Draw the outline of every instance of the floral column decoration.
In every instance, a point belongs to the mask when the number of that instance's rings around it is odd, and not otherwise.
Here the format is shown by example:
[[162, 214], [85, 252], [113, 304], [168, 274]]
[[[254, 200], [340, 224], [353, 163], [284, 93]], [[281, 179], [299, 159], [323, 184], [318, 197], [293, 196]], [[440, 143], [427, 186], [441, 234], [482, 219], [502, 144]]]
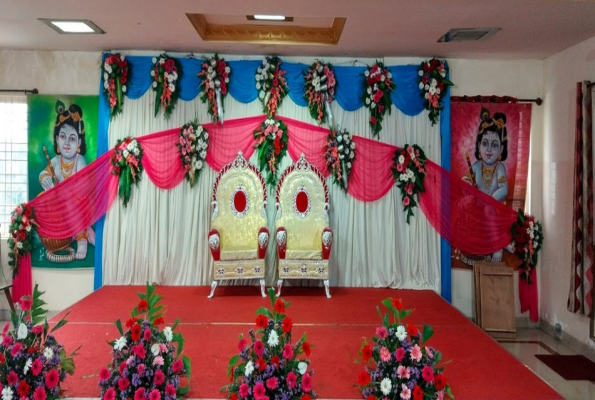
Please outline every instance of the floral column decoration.
[[201, 90], [200, 94], [200, 98], [203, 103], [208, 103], [208, 111], [211, 116], [214, 123], [218, 122], [223, 123], [224, 105], [224, 100], [228, 93], [228, 87], [230, 80], [231, 70], [226, 61], [215, 54], [212, 58], [208, 59], [203, 63], [202, 68], [198, 75], [201, 80], [200, 86]]
[[258, 149], [258, 158], [260, 163], [259, 168], [261, 172], [267, 169], [267, 184], [276, 185], [278, 166], [281, 160], [285, 155], [287, 151], [288, 136], [287, 133], [287, 127], [281, 120], [277, 120], [273, 118], [268, 118], [262, 124], [259, 130], [254, 131], [254, 137], [256, 142], [254, 147]]
[[263, 111], [270, 117], [274, 117], [282, 101], [287, 94], [288, 90], [285, 76], [286, 71], [281, 70], [281, 58], [276, 57], [267, 57], [263, 60], [262, 65], [258, 67], [255, 78], [256, 80], [256, 88], [259, 92], [259, 98], [263, 104]]
[[407, 215], [407, 223], [409, 224], [410, 218], [413, 214], [413, 208], [417, 206], [417, 202], [415, 198], [419, 197], [419, 193], [425, 192], [424, 180], [426, 175], [425, 164], [427, 159], [423, 151], [419, 146], [406, 144], [402, 149], [396, 151], [393, 160], [393, 165], [391, 168], [395, 181], [401, 192], [402, 202]]
[[394, 90], [396, 86], [392, 79], [392, 74], [384, 66], [383, 62], [377, 61], [374, 65], [364, 72], [364, 91], [362, 100], [365, 106], [371, 111], [371, 116], [369, 122], [373, 133], [376, 137], [382, 129], [382, 121], [387, 111], [391, 114], [392, 100], [389, 93]]
[[103, 86], [110, 109], [110, 116], [113, 117], [120, 113], [122, 109], [124, 98], [124, 94], [127, 90], [127, 86], [126, 86], [130, 72], [130, 67], [128, 62], [123, 55], [117, 53], [106, 56], [102, 66], [103, 76]]
[[424, 106], [429, 112], [429, 118], [433, 126], [438, 121], [440, 112], [443, 109], [442, 100], [446, 93], [447, 87], [454, 84], [446, 78], [448, 71], [445, 60], [439, 60], [435, 58], [421, 63], [418, 73], [420, 77], [419, 87], [421, 91], [421, 96], [424, 97]]
[[111, 159], [111, 163], [113, 167], [112, 174], [119, 176], [119, 196], [122, 198], [124, 207], [126, 207], [130, 199], [132, 183], [138, 185], [143, 169], [142, 162], [143, 152], [137, 140], [128, 136], [123, 140], [118, 140], [115, 147], [115, 151]]
[[186, 172], [185, 176], [192, 188], [198, 182], [198, 178], [206, 163], [205, 161], [209, 144], [209, 135], [206, 129], [195, 121], [183, 125], [180, 131], [179, 142], [177, 145], [183, 167]]
[[330, 104], [334, 99], [334, 95], [337, 82], [331, 64], [322, 62], [317, 60], [310, 67], [305, 74], [305, 91], [304, 98], [306, 99], [311, 116], [321, 125], [328, 120], [328, 125], [333, 128], [332, 114]]
[[178, 86], [182, 71], [181, 65], [177, 59], [169, 57], [167, 54], [162, 54], [158, 57], [153, 57], [153, 66], [151, 72], [153, 78], [152, 89], [156, 92], [155, 109], [155, 117], [158, 113], [160, 106], [163, 106], [166, 120], [170, 116], [177, 102], [179, 95], [179, 90]]
[[520, 274], [521, 278], [527, 280], [527, 283], [531, 284], [531, 271], [535, 268], [538, 261], [538, 253], [542, 246], [544, 237], [541, 223], [532, 216], [524, 214], [523, 210], [518, 209], [518, 214], [517, 221], [511, 226], [511, 231], [513, 239], [511, 244], [514, 248], [514, 253], [520, 260], [519, 268], [521, 269]]
[[34, 249], [33, 242], [34, 235], [37, 231], [37, 222], [35, 218], [35, 214], [34, 209], [25, 203], [20, 203], [11, 214], [11, 222], [9, 228], [8, 248], [9, 266], [12, 267], [12, 275], [14, 279], [18, 272], [18, 258], [24, 256], [29, 253]]
[[334, 183], [338, 185], [345, 192], [348, 186], [348, 179], [355, 157], [355, 143], [346, 129], [341, 130], [331, 129], [327, 139], [326, 146], [324, 149], [324, 154], [326, 169], [332, 175]]

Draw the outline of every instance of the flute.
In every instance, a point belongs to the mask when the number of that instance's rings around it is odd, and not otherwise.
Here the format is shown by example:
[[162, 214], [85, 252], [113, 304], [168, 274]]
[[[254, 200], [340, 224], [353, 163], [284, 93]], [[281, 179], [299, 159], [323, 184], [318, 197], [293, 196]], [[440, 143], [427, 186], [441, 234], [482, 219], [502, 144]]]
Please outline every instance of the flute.
[[472, 185], [477, 188], [476, 179], [472, 166], [468, 152], [465, 152], [465, 156], [467, 163], [469, 172], [468, 173], [468, 174], [472, 181]]
[[49, 172], [51, 176], [54, 181], [54, 184], [57, 184], [58, 182], [57, 178], [50, 159], [48, 153], [46, 146], [44, 145], [42, 148], [46, 158], [47, 162], [48, 162]]

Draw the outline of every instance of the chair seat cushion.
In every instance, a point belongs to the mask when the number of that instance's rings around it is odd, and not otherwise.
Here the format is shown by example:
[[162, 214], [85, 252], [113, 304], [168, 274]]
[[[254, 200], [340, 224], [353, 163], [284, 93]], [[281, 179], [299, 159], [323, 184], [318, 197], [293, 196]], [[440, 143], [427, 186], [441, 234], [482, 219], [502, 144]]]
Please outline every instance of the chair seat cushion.
[[298, 260], [298, 259], [309, 260], [318, 260], [322, 259], [322, 254], [321, 250], [316, 249], [306, 250], [295, 250], [287, 249], [285, 259]]
[[222, 248], [220, 254], [220, 260], [253, 260], [258, 259], [258, 248], [245, 248], [237, 247], [235, 248], [226, 250]]

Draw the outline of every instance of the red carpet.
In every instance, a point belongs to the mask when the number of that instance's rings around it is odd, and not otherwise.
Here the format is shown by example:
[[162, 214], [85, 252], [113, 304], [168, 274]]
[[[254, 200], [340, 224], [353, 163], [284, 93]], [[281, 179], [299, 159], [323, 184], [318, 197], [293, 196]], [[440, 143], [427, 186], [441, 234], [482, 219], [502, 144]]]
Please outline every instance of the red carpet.
[[[445, 375], [457, 400], [502, 399], [563, 399], [557, 393], [464, 316], [432, 291], [424, 291], [359, 288], [332, 288], [333, 299], [327, 299], [322, 288], [288, 288], [283, 289], [283, 298], [291, 303], [286, 313], [294, 322], [294, 334], [297, 338], [306, 331], [309, 343], [314, 345], [310, 359], [314, 372], [314, 388], [320, 399], [360, 399], [362, 394], [353, 387], [362, 366], [353, 362], [359, 350], [362, 338], [374, 335], [376, 326], [381, 324], [375, 308], [385, 297], [401, 298], [405, 308], [416, 309], [406, 321], [417, 325], [430, 324], [434, 329], [435, 333], [429, 344], [442, 352], [444, 360], [452, 360], [445, 368]], [[162, 304], [166, 306], [166, 323], [170, 324], [177, 318], [181, 319], [179, 327], [186, 341], [184, 352], [192, 360], [191, 390], [187, 398], [223, 398], [219, 388], [227, 383], [226, 370], [229, 358], [237, 353], [237, 341], [240, 332], [245, 334], [254, 327], [256, 311], [260, 306], [269, 306], [268, 299], [262, 298], [258, 287], [219, 287], [213, 299], [207, 299], [210, 287], [157, 287], [157, 293], [163, 296]], [[113, 322], [119, 318], [124, 322], [138, 301], [137, 292], [144, 292], [145, 287], [119, 286], [108, 286], [100, 289], [70, 308], [69, 323], [55, 333], [68, 352], [83, 344], [76, 361], [76, 374], [66, 379], [64, 386], [67, 397], [88, 398], [99, 396], [98, 373], [101, 367], [109, 363], [111, 348], [105, 341], [117, 339], [118, 332]], [[51, 319], [56, 322], [63, 313]]]
[[581, 355], [550, 355], [536, 354], [535, 356], [562, 377], [567, 380], [584, 380], [595, 381], [595, 363]]

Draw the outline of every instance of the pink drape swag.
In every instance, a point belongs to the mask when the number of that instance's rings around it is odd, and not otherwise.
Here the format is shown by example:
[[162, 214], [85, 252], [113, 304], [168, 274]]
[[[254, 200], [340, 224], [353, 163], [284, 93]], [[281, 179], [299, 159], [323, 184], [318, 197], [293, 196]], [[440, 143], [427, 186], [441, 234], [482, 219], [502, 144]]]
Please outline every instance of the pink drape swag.
[[[433, 227], [452, 245], [472, 254], [488, 254], [504, 247], [511, 241], [510, 227], [517, 217], [515, 211], [453, 176], [436, 164], [428, 160], [426, 165], [427, 175], [425, 180], [426, 192], [420, 198], [420, 207]], [[41, 195], [28, 204], [35, 209], [39, 224], [39, 234], [46, 237], [61, 238], [73, 236], [98, 220], [108, 209], [116, 198], [118, 187], [117, 177], [112, 174], [111, 161], [112, 149], [71, 178]], [[354, 161], [349, 179], [348, 193], [363, 203], [375, 201], [385, 196], [394, 184], [391, 169], [393, 156], [398, 147], [377, 141], [353, 135], [358, 155]], [[144, 152], [143, 165], [149, 179], [159, 188], [170, 189], [181, 183], [185, 175], [176, 145], [179, 139], [180, 127], [137, 138]], [[224, 125], [209, 123], [202, 125], [209, 133], [210, 143], [207, 154], [206, 161], [213, 170], [217, 171], [236, 157], [240, 149], [246, 159], [250, 158], [254, 151], [253, 131], [257, 129], [266, 117], [260, 116], [226, 121]], [[288, 127], [288, 153], [294, 161], [302, 154], [326, 176], [330, 175], [325, 167], [324, 150], [329, 130], [317, 126], [287, 118], [281, 118]], [[31, 293], [31, 270], [30, 258], [22, 258], [19, 275], [23, 275], [20, 279], [28, 281], [26, 295]]]

